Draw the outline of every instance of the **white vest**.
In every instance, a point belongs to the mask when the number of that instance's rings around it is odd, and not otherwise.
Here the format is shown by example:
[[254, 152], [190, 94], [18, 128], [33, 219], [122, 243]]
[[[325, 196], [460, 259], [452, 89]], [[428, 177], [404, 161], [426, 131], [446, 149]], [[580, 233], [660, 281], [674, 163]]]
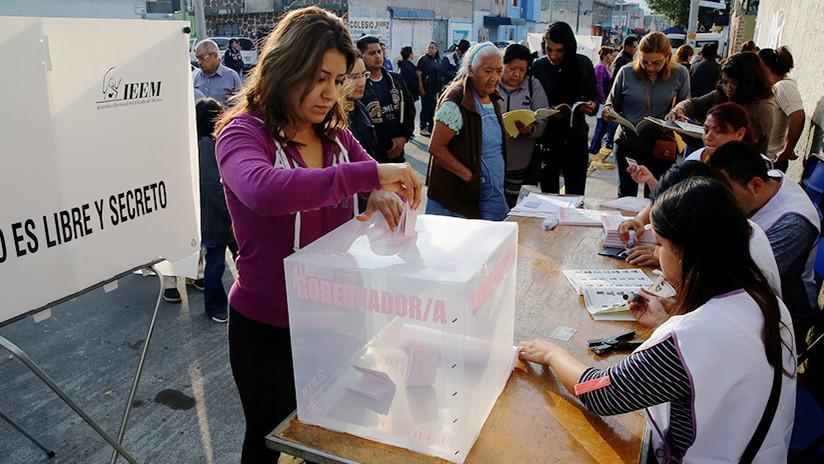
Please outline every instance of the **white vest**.
[[[805, 218], [820, 232], [820, 222], [817, 209], [802, 188], [793, 180], [778, 172], [781, 184], [777, 192], [766, 204], [749, 218], [758, 225], [767, 233], [773, 225], [789, 213], [796, 213]], [[813, 266], [815, 261], [817, 250], [817, 241], [810, 251], [802, 276], [807, 292], [811, 307], [817, 308]]]
[[747, 220], [752, 230], [750, 238], [749, 247], [750, 255], [757, 266], [765, 276], [770, 286], [780, 299], [782, 296], [780, 274], [771, 245], [765, 233], [760, 226], [751, 220]]
[[[651, 336], [638, 350], [642, 350], [659, 342], [669, 336], [673, 337], [692, 384], [695, 440], [681, 462], [701, 464], [738, 463], [761, 418], [770, 393], [774, 370], [767, 362], [762, 339], [763, 317], [757, 304], [745, 291], [739, 290], [713, 299], [689, 314], [673, 317], [656, 329]], [[754, 461], [762, 464], [785, 463], [794, 420], [796, 380], [782, 375], [782, 386], [779, 404], [769, 431]], [[660, 463], [678, 462], [671, 457], [664, 438], [669, 426], [670, 403], [666, 403], [647, 408], [654, 454]], [[785, 305], [779, 300], [781, 319], [790, 329], [782, 331], [782, 337], [789, 346], [793, 346], [791, 319]], [[783, 348], [785, 368], [792, 373], [795, 368], [795, 353]]]

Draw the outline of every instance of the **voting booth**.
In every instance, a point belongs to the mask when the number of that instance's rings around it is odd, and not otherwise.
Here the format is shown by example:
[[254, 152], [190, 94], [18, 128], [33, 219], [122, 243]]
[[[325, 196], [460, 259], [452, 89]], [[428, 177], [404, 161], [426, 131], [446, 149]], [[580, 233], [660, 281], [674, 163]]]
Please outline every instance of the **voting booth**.
[[421, 215], [411, 237], [390, 230], [381, 216], [364, 223], [354, 219], [287, 258], [285, 265], [299, 421], [347, 433], [459, 463], [465, 459], [508, 378], [514, 363], [513, 343], [518, 224]]

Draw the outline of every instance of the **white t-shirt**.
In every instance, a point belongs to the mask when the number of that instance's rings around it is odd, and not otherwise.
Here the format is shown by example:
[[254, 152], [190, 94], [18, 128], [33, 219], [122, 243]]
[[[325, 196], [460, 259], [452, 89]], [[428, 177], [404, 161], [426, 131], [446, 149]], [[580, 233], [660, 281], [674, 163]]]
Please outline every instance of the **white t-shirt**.
[[796, 81], [786, 76], [785, 78], [773, 85], [774, 99], [776, 104], [773, 109], [773, 123], [772, 130], [769, 136], [769, 145], [767, 151], [767, 155], [772, 161], [782, 151], [785, 145], [788, 126], [788, 117], [795, 112], [803, 109], [803, 104], [799, 90]]

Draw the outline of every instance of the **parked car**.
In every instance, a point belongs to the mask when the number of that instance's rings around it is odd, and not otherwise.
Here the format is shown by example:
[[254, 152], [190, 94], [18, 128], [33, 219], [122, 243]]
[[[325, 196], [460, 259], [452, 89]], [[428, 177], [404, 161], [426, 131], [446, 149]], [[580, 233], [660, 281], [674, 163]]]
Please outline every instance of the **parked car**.
[[[240, 43], [241, 53], [244, 63], [244, 70], [250, 69], [256, 65], [258, 58], [258, 53], [254, 47], [254, 43], [251, 39], [245, 38], [236, 38]], [[208, 37], [217, 43], [219, 50], [219, 57], [222, 59], [225, 52], [228, 47], [228, 43], [231, 38], [229, 37]], [[199, 68], [194, 48], [197, 41], [196, 39], [190, 39], [190, 60], [192, 65]]]

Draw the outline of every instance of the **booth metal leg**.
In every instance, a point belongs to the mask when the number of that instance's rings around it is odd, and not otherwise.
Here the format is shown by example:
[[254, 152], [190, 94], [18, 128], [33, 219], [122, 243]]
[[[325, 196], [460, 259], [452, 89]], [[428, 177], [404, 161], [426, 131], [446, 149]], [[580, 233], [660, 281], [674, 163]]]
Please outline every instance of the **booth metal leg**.
[[120, 454], [132, 464], [138, 464], [136, 460], [127, 452], [123, 449], [119, 443], [112, 438], [93, 420], [72, 400], [57, 386], [21, 349], [4, 337], [0, 336], [0, 345], [10, 352], [23, 362], [26, 366], [50, 388], [90, 426]]
[[[163, 276], [154, 266], [150, 266], [152, 270], [158, 278], [159, 286], [159, 291], [154, 311], [143, 348], [131, 390], [128, 399], [121, 424], [117, 442], [122, 444], [136, 393], [138, 388], [149, 346], [153, 333], [160, 305], [161, 305], [163, 292]], [[111, 464], [116, 464], [119, 456], [117, 450], [112, 453]]]
[[25, 429], [0, 410], [0, 417], [8, 423], [22, 434], [46, 453], [49, 458], [55, 457], [55, 452], [49, 449], [36, 438], [32, 435], [28, 433]]

